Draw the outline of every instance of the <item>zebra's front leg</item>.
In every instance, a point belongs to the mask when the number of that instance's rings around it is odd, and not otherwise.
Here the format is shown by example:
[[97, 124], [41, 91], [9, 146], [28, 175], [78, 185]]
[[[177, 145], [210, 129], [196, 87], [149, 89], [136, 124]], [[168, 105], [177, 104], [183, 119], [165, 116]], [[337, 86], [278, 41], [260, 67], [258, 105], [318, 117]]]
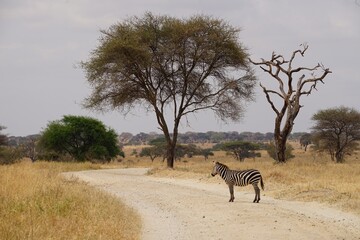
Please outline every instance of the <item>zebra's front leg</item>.
[[256, 203], [258, 203], [260, 200], [260, 190], [257, 184], [253, 184], [253, 185], [255, 192], [255, 198], [253, 202]]
[[229, 202], [233, 202], [234, 200], [234, 185], [230, 184], [228, 184], [229, 189], [230, 193], [230, 198]]

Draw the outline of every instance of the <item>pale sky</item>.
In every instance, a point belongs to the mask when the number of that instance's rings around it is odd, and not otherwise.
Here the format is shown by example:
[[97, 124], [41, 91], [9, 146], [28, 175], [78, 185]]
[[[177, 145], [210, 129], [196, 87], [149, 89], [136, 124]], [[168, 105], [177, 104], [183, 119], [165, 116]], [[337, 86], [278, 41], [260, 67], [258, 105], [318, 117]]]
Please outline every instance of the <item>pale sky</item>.
[[[134, 134], [141, 132], [160, 132], [153, 113], [147, 113], [140, 107], [125, 117], [119, 113], [111, 112], [100, 114], [83, 109], [80, 102], [91, 93], [83, 70], [75, 66], [81, 61], [86, 61], [91, 51], [97, 47], [101, 29], [106, 29], [112, 25], [134, 15], [141, 16], [146, 12], [183, 18], [198, 14], [212, 15], [242, 29], [238, 39], [249, 49], [252, 60], [270, 59], [272, 50], [287, 57], [303, 43], [307, 41], [309, 48], [301, 63], [307, 67], [314, 67], [319, 61], [334, 72], [325, 79], [325, 84], [320, 84], [311, 95], [302, 99], [302, 108], [295, 122], [294, 132], [309, 131], [313, 124], [311, 118], [314, 113], [321, 109], [340, 106], [352, 107], [360, 111], [360, 59], [360, 0], [301, 0], [296, 1], [284, 0], [183, 0], [179, 1], [161, 0], [106, 0], [102, 1], [92, 0], [0, 0], [0, 124], [8, 128], [3, 133], [18, 136], [24, 136], [41, 132], [50, 121], [61, 119], [63, 115], [81, 115], [95, 117], [118, 132], [130, 132]], [[217, 119], [212, 112], [201, 112], [184, 119], [180, 132], [234, 131], [273, 132], [275, 116], [259, 86], [256, 86], [256, 101], [248, 104], [243, 119], [239, 122], [226, 124]], [[266, 86], [272, 86], [273, 80], [256, 67], [256, 73], [261, 83]]]

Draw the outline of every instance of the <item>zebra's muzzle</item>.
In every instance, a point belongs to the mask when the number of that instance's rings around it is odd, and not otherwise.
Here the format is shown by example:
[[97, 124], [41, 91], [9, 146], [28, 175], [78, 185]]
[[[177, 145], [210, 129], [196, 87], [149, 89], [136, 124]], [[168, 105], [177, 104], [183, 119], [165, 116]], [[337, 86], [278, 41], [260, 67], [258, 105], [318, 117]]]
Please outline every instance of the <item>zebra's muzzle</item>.
[[217, 174], [212, 173], [211, 174], [213, 177]]

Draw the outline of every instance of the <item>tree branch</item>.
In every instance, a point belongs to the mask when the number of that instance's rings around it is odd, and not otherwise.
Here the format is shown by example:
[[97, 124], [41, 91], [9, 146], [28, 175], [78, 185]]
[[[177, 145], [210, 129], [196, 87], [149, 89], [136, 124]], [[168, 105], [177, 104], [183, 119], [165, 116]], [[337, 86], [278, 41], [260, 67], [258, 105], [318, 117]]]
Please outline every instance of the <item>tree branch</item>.
[[[325, 69], [323, 65], [318, 64], [318, 66], [322, 68], [323, 70], [323, 72], [321, 76], [319, 77], [307, 78], [309, 79], [303, 80], [305, 76], [304, 74], [301, 79], [299, 79], [298, 85], [300, 85], [300, 87], [298, 87], [301, 93], [301, 95], [306, 94], [308, 95], [311, 94], [312, 90], [315, 89], [316, 91], [316, 86], [318, 82], [320, 82], [324, 84], [323, 80], [329, 73], [333, 73], [327, 68]], [[307, 91], [302, 91], [306, 84], [309, 84], [312, 83], [309, 90]]]
[[262, 88], [264, 93], [265, 93], [267, 100], [270, 104], [274, 112], [278, 115], [280, 114], [279, 112], [272, 101], [270, 97], [269, 92], [275, 93], [276, 94], [280, 96], [281, 98], [282, 96], [280, 94], [275, 91], [267, 90], [260, 82], [260, 87]]

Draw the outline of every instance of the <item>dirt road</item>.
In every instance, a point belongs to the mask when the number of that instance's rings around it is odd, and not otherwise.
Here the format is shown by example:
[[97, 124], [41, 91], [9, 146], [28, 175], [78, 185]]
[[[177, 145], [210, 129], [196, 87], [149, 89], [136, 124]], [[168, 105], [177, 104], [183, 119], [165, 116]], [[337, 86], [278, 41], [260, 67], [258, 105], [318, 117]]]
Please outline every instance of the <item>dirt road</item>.
[[247, 193], [235, 191], [235, 202], [231, 203], [227, 202], [229, 196], [227, 186], [223, 184], [212, 184], [202, 183], [195, 180], [185, 180], [162, 178], [156, 178], [144, 175], [148, 169], [119, 169], [86, 171], [69, 173], [65, 175], [75, 177], [121, 198], [124, 202], [138, 211], [143, 219], [143, 240], [169, 240], [177, 239], [181, 240], [192, 239], [200, 240], [205, 239], [225, 240], [230, 239], [310, 239], [360, 239], [360, 217], [314, 203], [307, 203], [277, 200], [263, 196], [259, 204], [252, 203], [254, 192], [250, 187]]

